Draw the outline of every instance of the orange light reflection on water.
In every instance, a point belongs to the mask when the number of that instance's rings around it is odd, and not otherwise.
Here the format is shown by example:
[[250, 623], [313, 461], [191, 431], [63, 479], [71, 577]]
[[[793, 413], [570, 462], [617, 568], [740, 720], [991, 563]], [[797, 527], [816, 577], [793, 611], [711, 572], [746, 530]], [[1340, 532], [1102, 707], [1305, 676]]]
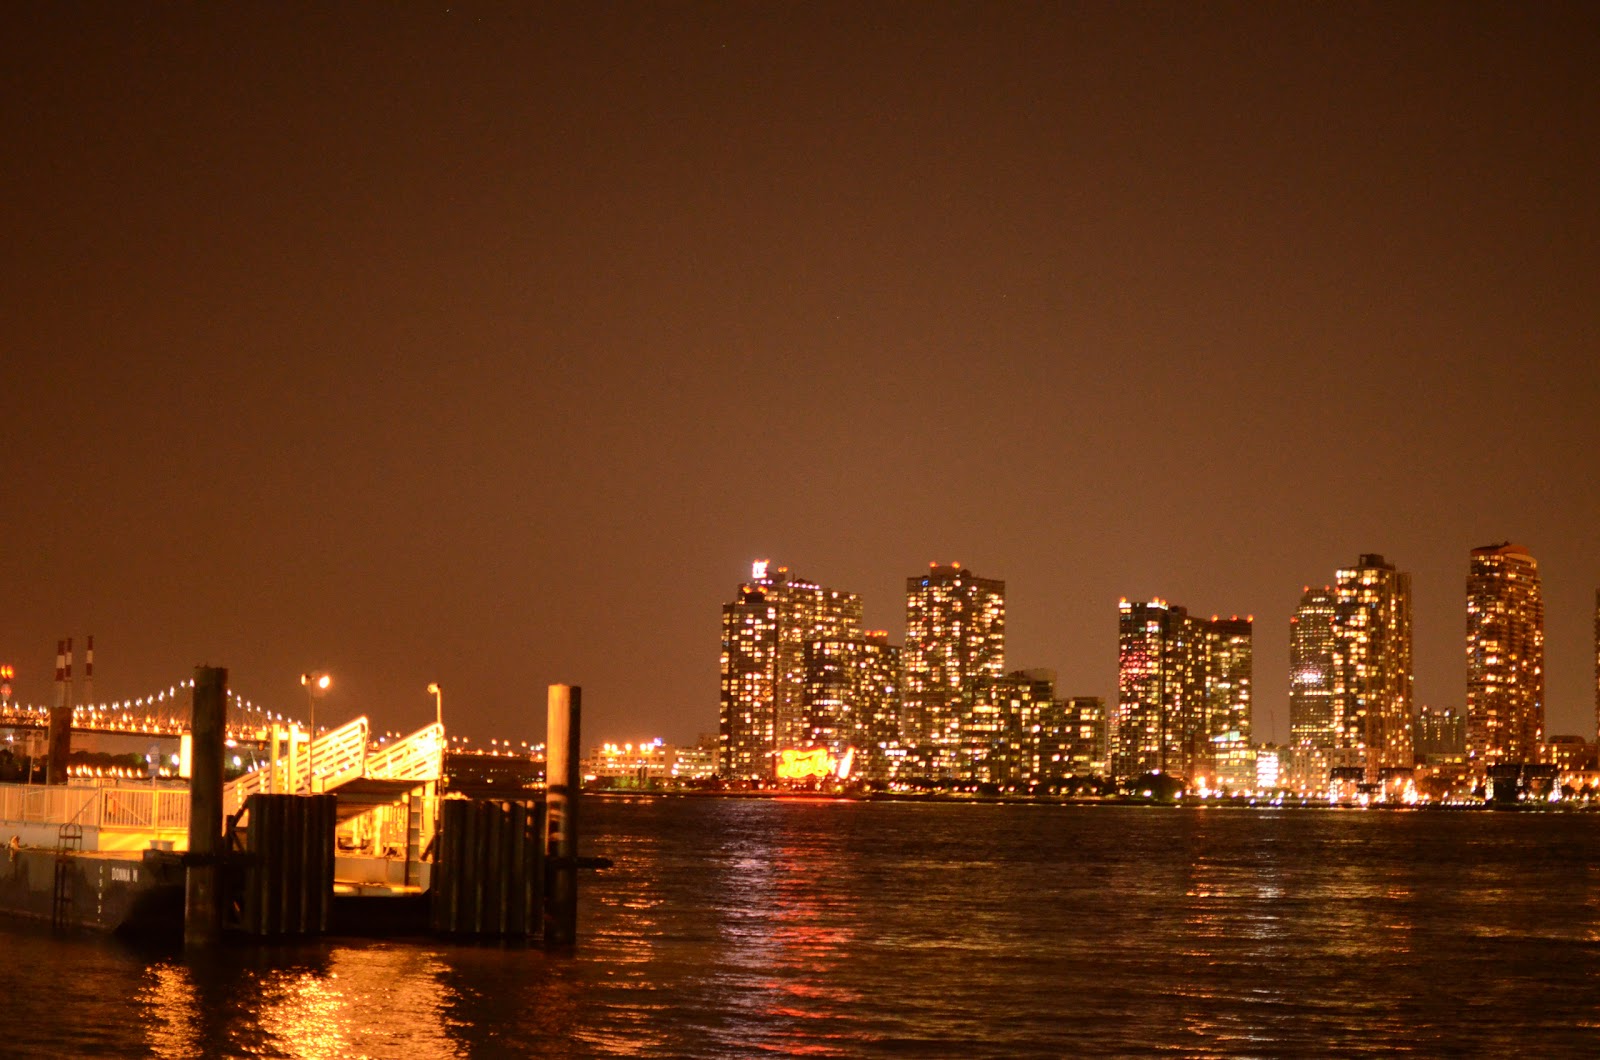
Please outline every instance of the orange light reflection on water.
[[[287, 967], [242, 963], [229, 957], [198, 964], [175, 962], [152, 965], [146, 973], [147, 983], [139, 995], [144, 1036], [153, 1056], [177, 1058], [207, 1055], [288, 1056], [317, 1060], [364, 1056], [416, 1055], [440, 1058], [466, 1056], [467, 1046], [453, 1039], [445, 1015], [455, 994], [446, 980], [444, 963], [429, 951], [401, 944], [338, 948]], [[224, 1023], [204, 1023], [202, 1012], [230, 1011], [235, 1015]]]
[[198, 1030], [200, 1012], [196, 994], [186, 967], [165, 964], [151, 966], [145, 973], [146, 981], [135, 998], [144, 1016], [145, 1039], [153, 1056], [160, 1058], [188, 1058], [202, 1054]]

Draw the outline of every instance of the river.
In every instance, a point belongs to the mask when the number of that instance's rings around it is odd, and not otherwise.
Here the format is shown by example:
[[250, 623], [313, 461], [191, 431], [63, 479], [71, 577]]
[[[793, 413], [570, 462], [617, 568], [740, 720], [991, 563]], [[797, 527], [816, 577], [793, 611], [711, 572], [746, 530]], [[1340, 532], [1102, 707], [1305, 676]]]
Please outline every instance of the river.
[[587, 799], [585, 852], [613, 858], [613, 868], [586, 875], [576, 952], [416, 941], [334, 941], [184, 957], [143, 952], [100, 938], [57, 939], [31, 926], [0, 925], [0, 1056], [492, 1057], [1023, 1056], [1314, 1056], [1409, 1052], [1425, 1056], [1504, 1053], [1600, 1055], [1600, 815], [661, 799]]

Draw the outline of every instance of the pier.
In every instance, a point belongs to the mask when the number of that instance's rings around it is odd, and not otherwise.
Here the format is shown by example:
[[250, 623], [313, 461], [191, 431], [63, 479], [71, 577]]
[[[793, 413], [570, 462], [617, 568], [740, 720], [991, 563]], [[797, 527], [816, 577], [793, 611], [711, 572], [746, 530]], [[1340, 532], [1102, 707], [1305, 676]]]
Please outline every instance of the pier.
[[0, 871], [0, 912], [50, 921], [55, 927], [185, 938], [190, 946], [211, 946], [224, 939], [264, 939], [327, 934], [441, 935], [573, 943], [576, 923], [579, 688], [552, 685], [547, 717], [566, 754], [553, 766], [555, 812], [548, 812], [545, 792], [521, 789], [474, 800], [449, 790], [442, 719], [394, 741], [377, 741], [364, 715], [316, 736], [276, 719], [249, 729], [263, 744], [256, 768], [223, 783], [224, 754], [243, 727], [230, 714], [226, 670], [200, 666], [184, 685], [192, 704], [185, 737], [191, 779], [68, 777], [64, 766], [70, 739], [58, 704], [48, 784], [0, 783], [0, 835], [10, 840]]

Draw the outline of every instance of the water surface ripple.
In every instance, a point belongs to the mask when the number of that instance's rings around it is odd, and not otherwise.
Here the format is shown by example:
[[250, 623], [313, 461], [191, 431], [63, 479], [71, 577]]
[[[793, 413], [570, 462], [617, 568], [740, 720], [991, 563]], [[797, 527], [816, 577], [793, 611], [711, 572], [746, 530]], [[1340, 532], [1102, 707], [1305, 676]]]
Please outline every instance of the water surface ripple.
[[395, 941], [232, 949], [198, 959], [146, 954], [96, 939], [62, 940], [11, 924], [0, 929], [0, 996], [8, 1001], [0, 1056], [493, 1057], [1020, 1056], [1319, 1056], [1409, 1052], [1421, 1056], [1526, 1052], [1575, 1057], [1600, 1054], [1600, 817], [1579, 814], [1411, 813], [662, 799], [592, 800], [585, 805], [586, 852], [614, 858], [613, 869], [587, 877], [577, 953]]

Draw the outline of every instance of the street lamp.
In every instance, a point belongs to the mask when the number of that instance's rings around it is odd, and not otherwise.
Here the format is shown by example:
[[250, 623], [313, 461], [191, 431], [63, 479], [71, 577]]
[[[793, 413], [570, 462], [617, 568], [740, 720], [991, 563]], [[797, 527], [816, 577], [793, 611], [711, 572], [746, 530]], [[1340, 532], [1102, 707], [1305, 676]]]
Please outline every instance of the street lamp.
[[427, 691], [434, 696], [436, 708], [436, 722], [442, 728], [442, 689], [439, 683], [433, 682], [427, 686]]
[[310, 715], [309, 719], [310, 731], [307, 753], [308, 788], [314, 794], [314, 750], [316, 738], [316, 702], [331, 686], [331, 676], [325, 671], [310, 673], [302, 673], [300, 680], [307, 692]]

